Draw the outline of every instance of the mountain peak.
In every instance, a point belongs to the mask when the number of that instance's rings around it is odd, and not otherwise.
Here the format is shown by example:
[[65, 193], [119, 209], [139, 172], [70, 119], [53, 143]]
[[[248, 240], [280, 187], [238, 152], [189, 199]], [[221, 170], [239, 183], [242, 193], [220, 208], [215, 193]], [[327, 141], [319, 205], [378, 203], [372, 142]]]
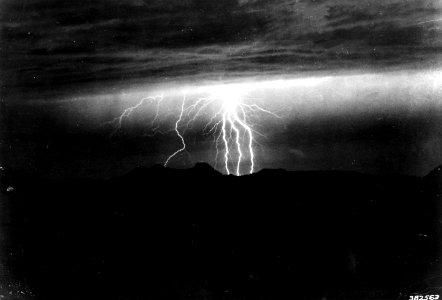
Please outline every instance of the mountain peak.
[[220, 174], [219, 172], [214, 169], [211, 165], [205, 162], [197, 162], [192, 169], [195, 171], [197, 171], [199, 173], [203, 173], [207, 174], [211, 173], [215, 174]]
[[428, 178], [432, 178], [441, 180], [440, 182], [442, 182], [442, 169], [442, 165], [439, 166], [435, 168], [429, 173], [424, 177]]

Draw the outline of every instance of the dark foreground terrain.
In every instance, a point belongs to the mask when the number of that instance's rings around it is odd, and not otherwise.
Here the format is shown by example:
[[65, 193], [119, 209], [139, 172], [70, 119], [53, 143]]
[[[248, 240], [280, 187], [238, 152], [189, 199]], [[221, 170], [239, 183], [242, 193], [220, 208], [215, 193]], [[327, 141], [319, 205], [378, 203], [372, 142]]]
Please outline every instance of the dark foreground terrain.
[[3, 280], [17, 283], [26, 289], [26, 295], [20, 290], [11, 291], [3, 287], [3, 299], [26, 297], [34, 299], [313, 299], [409, 299], [410, 295], [442, 294], [442, 265], [441, 259], [442, 227], [441, 193], [442, 171], [439, 167], [423, 178], [399, 176], [372, 176], [351, 172], [288, 172], [281, 170], [265, 170], [253, 175], [240, 177], [223, 176], [204, 164], [199, 164], [189, 170], [173, 170], [160, 167], [139, 168], [124, 176], [107, 180], [74, 179], [55, 182], [2, 170], [1, 220]]

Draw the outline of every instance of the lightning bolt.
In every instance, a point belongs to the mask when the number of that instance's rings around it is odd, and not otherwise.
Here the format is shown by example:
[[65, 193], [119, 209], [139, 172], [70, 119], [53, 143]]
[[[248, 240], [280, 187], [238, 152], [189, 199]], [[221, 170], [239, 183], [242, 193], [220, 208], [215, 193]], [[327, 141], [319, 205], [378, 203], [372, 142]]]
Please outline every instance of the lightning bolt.
[[[254, 125], [250, 120], [258, 118], [260, 114], [266, 114], [277, 118], [281, 118], [271, 111], [264, 108], [255, 103], [249, 104], [250, 98], [244, 97], [242, 92], [237, 89], [231, 89], [224, 86], [212, 90], [208, 97], [192, 100], [188, 100], [185, 93], [179, 109], [179, 113], [172, 130], [179, 139], [181, 144], [180, 148], [167, 157], [163, 165], [166, 166], [179, 154], [186, 151], [185, 133], [191, 129], [196, 121], [208, 116], [208, 120], [203, 127], [202, 131], [204, 135], [212, 135], [216, 150], [215, 157], [215, 168], [217, 168], [220, 154], [223, 152], [223, 168], [226, 174], [242, 175], [243, 165], [248, 163], [249, 167], [245, 173], [252, 174], [255, 170], [255, 145], [256, 135], [264, 136], [254, 129]], [[113, 124], [115, 127], [113, 134], [121, 130], [124, 119], [129, 118], [134, 111], [141, 108], [145, 104], [155, 102], [155, 114], [153, 119], [150, 124], [151, 129], [155, 132], [159, 132], [160, 107], [163, 100], [163, 96], [158, 97], [147, 97], [142, 99], [135, 105], [125, 109], [119, 116], [105, 124]]]
[[163, 97], [162, 95], [160, 96], [152, 97], [147, 97], [143, 98], [135, 105], [131, 107], [125, 109], [121, 115], [117, 117], [110, 121], [106, 122], [103, 126], [106, 125], [110, 125], [108, 124], [114, 125], [115, 128], [111, 135], [112, 136], [116, 134], [122, 127], [124, 119], [130, 117], [133, 112], [147, 102], [157, 102], [155, 115], [151, 123], [151, 126], [154, 127], [157, 120], [158, 120], [159, 114], [159, 107], [162, 101], [163, 101]]
[[175, 124], [175, 129], [176, 133], [180, 139], [182, 144], [182, 147], [168, 157], [164, 164], [165, 168], [166, 167], [170, 160], [175, 156], [186, 149], [186, 145], [185, 141], [183, 137], [180, 133], [179, 128], [179, 124], [181, 121], [183, 116], [186, 97], [184, 96], [182, 103], [179, 117]]

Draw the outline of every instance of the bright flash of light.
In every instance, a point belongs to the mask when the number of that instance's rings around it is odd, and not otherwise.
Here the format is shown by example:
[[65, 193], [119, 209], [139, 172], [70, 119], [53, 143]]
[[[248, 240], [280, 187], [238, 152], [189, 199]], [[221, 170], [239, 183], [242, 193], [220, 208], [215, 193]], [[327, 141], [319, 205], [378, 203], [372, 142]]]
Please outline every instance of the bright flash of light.
[[[164, 167], [179, 154], [186, 151], [187, 147], [185, 139], [185, 134], [197, 120], [208, 120], [203, 127], [202, 134], [213, 136], [215, 147], [215, 169], [217, 166], [220, 154], [222, 153], [223, 168], [226, 174], [234, 174], [239, 176], [245, 173], [254, 173], [256, 156], [255, 152], [256, 136], [263, 136], [255, 128], [254, 123], [263, 113], [276, 118], [280, 118], [277, 114], [260, 106], [245, 95], [247, 90], [241, 89], [241, 85], [219, 85], [202, 88], [199, 92], [208, 96], [206, 97], [189, 99], [186, 91], [179, 107], [179, 112], [174, 125], [173, 131], [181, 142], [181, 147], [169, 156], [164, 163]], [[123, 126], [123, 121], [131, 116], [134, 111], [140, 109], [145, 105], [155, 104], [155, 114], [149, 125], [153, 132], [158, 132], [159, 128], [157, 121], [161, 118], [159, 111], [164, 96], [157, 97], [145, 97], [133, 106], [126, 108], [118, 117], [105, 124], [112, 124], [115, 128], [113, 134], [117, 133]], [[244, 172], [244, 165], [249, 165]]]

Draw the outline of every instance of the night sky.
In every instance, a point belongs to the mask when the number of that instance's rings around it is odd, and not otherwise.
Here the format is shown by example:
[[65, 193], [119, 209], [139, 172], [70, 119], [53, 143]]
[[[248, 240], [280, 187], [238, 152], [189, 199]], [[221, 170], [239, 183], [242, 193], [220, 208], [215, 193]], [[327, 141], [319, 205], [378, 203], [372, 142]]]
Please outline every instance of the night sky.
[[[244, 97], [258, 99], [259, 105], [276, 113], [280, 118], [258, 115], [251, 120], [256, 130], [262, 133], [256, 141], [256, 170], [264, 168], [283, 168], [291, 170], [338, 169], [382, 174], [389, 173], [424, 175], [442, 162], [442, 2], [437, 0], [371, 0], [365, 1], [339, 0], [126, 0], [69, 1], [65, 0], [5, 0], [0, 2], [1, 163], [13, 169], [51, 177], [86, 176], [108, 177], [126, 172], [137, 166], [161, 163], [181, 145], [173, 130], [182, 100], [182, 90], [196, 91], [196, 87], [218, 85], [244, 91]], [[200, 130], [211, 116], [205, 115], [184, 136], [188, 144], [188, 150], [174, 158], [170, 167], [189, 167], [200, 160], [214, 164], [213, 138], [202, 135]], [[151, 124], [156, 107], [151, 104], [144, 106], [123, 122], [121, 130], [113, 134], [115, 128], [108, 123], [144, 97], [163, 94], [166, 102], [159, 108], [161, 133], [154, 134]]]

